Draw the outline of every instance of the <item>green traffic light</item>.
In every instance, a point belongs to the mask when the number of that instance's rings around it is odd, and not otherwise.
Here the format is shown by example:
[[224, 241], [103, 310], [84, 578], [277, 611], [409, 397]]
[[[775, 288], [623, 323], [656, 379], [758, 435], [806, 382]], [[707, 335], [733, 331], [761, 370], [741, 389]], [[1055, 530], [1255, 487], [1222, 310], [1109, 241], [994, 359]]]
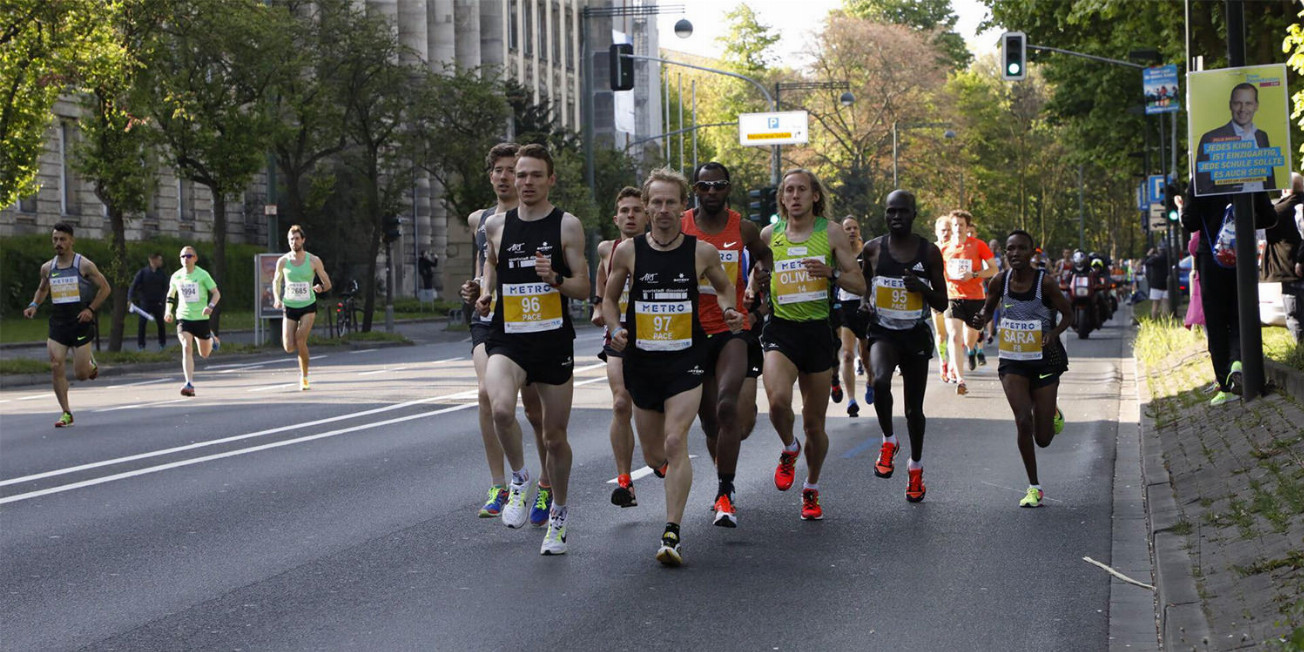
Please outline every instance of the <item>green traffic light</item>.
[[1167, 215], [1169, 222], [1177, 222], [1179, 219], [1179, 213], [1175, 210], [1170, 210]]
[[1008, 74], [1012, 75], [1016, 75], [1020, 74], [1021, 70], [1021, 65], [1017, 62], [1011, 62], [1008, 66]]

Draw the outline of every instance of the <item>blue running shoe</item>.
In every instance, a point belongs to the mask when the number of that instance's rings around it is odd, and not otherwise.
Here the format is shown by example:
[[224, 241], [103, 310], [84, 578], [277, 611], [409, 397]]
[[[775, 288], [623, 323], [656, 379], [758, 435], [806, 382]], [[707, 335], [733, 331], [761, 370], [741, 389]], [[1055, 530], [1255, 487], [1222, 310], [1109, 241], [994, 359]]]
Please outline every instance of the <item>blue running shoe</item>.
[[550, 487], [546, 487], [540, 484], [537, 491], [536, 500], [530, 511], [529, 518], [531, 524], [537, 527], [541, 527], [548, 523], [552, 504], [552, 493]]
[[870, 405], [873, 405], [874, 401], [875, 394], [872, 385], [867, 387], [864, 394], [865, 402]]
[[503, 508], [507, 501], [509, 493], [506, 487], [502, 485], [495, 485], [488, 491], [488, 500], [481, 508], [479, 512], [479, 518], [491, 518], [500, 516]]

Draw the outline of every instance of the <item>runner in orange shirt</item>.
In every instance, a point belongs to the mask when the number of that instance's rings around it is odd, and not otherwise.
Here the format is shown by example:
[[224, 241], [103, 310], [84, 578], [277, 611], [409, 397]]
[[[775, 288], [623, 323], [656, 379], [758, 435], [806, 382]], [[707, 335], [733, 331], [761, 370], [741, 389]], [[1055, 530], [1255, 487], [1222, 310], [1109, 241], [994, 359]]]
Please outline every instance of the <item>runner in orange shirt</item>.
[[[979, 239], [967, 235], [972, 223], [972, 214], [963, 210], [955, 210], [950, 213], [952, 229], [951, 239], [942, 250], [945, 266], [949, 305], [946, 312], [947, 330], [950, 336], [949, 342], [951, 369], [957, 380], [956, 395], [966, 395], [968, 390], [964, 378], [964, 366], [967, 357], [968, 371], [975, 370], [982, 352], [979, 346], [980, 332], [969, 325], [982, 308], [986, 297], [983, 281], [997, 274], [994, 256], [989, 247]], [[980, 361], [985, 365], [985, 354]]]

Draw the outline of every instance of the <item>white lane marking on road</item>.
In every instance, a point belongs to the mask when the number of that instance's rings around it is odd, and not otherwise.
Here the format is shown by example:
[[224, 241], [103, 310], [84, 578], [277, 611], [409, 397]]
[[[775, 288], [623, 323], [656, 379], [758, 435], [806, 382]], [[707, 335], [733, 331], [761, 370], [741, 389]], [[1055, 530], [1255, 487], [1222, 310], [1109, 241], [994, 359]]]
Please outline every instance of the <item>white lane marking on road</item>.
[[329, 356], [326, 354], [323, 354], [315, 356], [310, 356], [309, 360], [316, 360], [324, 358]]
[[455, 411], [476, 407], [476, 404], [465, 404], [422, 413], [340, 429], [294, 439], [286, 440], [185, 460], [135, 470], [22, 494], [0, 498], [0, 505], [68, 491], [162, 471], [296, 444], [309, 442], [345, 434], [443, 414]]
[[22, 401], [40, 399], [49, 398], [55, 395], [52, 393], [47, 393], [43, 394], [35, 395], [25, 397], [21, 397], [14, 400]]
[[606, 364], [601, 362], [599, 363], [574, 369], [572, 374], [576, 374], [600, 368], [605, 368]]
[[[1009, 491], [1021, 494], [1025, 493], [1027, 489], [1022, 490], [1002, 485], [992, 483], [985, 481], [980, 481], [981, 483], [992, 487], [1009, 490]], [[1064, 501], [1043, 495], [1042, 500], [1060, 503]]]
[[[143, 453], [34, 474], [0, 481], [0, 487], [97, 468], [154, 457], [259, 437], [385, 412], [431, 402], [450, 400], [460, 397], [464, 393], [419, 399], [313, 421], [293, 424], [215, 440], [194, 443], [182, 446]], [[476, 391], [471, 390], [472, 399], [478, 395]]]
[[102, 409], [91, 411], [97, 413], [109, 412], [122, 410], [157, 406], [189, 401], [189, 397], [170, 400], [137, 404], [133, 404]]
[[221, 374], [227, 374], [236, 372], [240, 371], [258, 369], [263, 367], [266, 363], [262, 364], [255, 365], [242, 369], [225, 369], [217, 373]]
[[173, 379], [169, 377], [170, 378], [161, 378], [149, 380], [110, 386], [105, 389], [114, 389], [124, 387], [128, 387], [145, 385], [154, 384], [171, 381]]
[[597, 377], [578, 382], [573, 386], [578, 387], [598, 382], [608, 380], [604, 377]]
[[[631, 480], [637, 480], [652, 474], [653, 470], [651, 467], [645, 466], [631, 472]], [[605, 483], [610, 484], [616, 484], [619, 478], [612, 478]], [[689, 454], [689, 460], [696, 459], [698, 455]]]
[[355, 375], [360, 376], [366, 376], [380, 374], [390, 372], [394, 372], [403, 370], [407, 368], [406, 366], [398, 366], [400, 367], [389, 368], [359, 373]]
[[440, 360], [433, 361], [431, 364], [440, 364], [449, 362], [453, 362], [465, 359], [461, 357], [454, 357], [456, 358], [451, 358]]
[[1083, 557], [1083, 561], [1101, 568], [1113, 576], [1123, 581], [1134, 585], [1143, 588], [1153, 591], [1155, 587], [1136, 580], [1118, 571], [1107, 565], [1088, 557]]
[[280, 389], [291, 388], [295, 386], [294, 382], [286, 384], [280, 384], [254, 388], [247, 390], [247, 392], [260, 392]]
[[205, 370], [231, 369], [245, 368], [261, 366], [270, 364], [294, 362], [298, 358], [288, 357], [287, 358], [275, 360], [266, 360], [254, 362], [242, 363], [235, 363], [216, 365], [208, 365], [203, 368]]
[[349, 354], [357, 354], [377, 351], [377, 348], [370, 348], [366, 349], [353, 350]]

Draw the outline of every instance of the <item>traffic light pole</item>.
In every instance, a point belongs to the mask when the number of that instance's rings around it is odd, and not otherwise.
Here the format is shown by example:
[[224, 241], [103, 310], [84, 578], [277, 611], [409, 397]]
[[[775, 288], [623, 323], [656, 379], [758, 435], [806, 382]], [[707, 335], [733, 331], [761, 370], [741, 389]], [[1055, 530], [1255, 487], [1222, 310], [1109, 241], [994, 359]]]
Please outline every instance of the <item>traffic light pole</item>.
[[[1243, 388], [1243, 400], [1250, 401], [1262, 395], [1265, 381], [1261, 326], [1259, 322], [1258, 297], [1257, 242], [1255, 233], [1252, 194], [1243, 192], [1235, 195], [1233, 200], [1236, 238], [1236, 272]], [[1227, 0], [1225, 4], [1228, 39], [1227, 46], [1229, 68], [1245, 66], [1244, 20], [1242, 0]]]

